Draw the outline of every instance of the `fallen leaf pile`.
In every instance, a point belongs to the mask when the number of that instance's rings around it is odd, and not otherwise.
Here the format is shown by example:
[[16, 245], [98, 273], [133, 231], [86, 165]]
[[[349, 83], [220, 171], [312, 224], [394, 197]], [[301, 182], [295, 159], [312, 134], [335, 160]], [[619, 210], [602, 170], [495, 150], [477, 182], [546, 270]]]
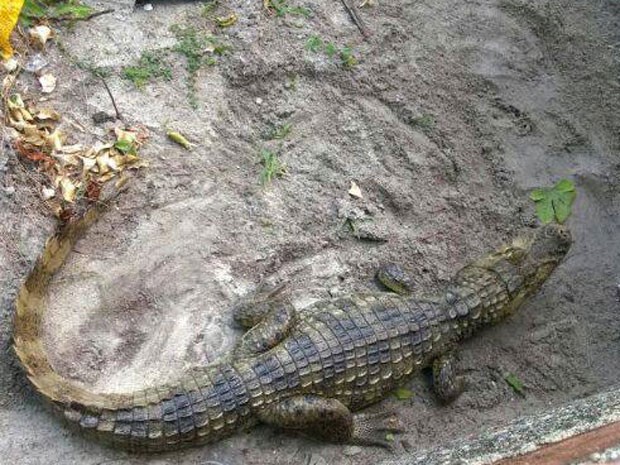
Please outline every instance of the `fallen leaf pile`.
[[83, 198], [91, 202], [97, 201], [103, 184], [113, 179], [119, 184], [124, 182], [124, 169], [135, 169], [146, 166], [147, 162], [139, 157], [137, 152], [146, 139], [145, 131], [114, 128], [114, 140], [106, 143], [98, 142], [91, 146], [79, 144], [67, 144], [68, 137], [58, 127], [62, 116], [50, 108], [38, 108], [26, 105], [19, 94], [15, 94], [6, 100], [6, 124], [13, 129], [13, 144], [17, 152], [24, 158], [36, 164], [47, 177], [50, 185], [42, 188], [41, 194], [44, 199], [50, 202], [55, 213], [60, 217], [67, 205]]

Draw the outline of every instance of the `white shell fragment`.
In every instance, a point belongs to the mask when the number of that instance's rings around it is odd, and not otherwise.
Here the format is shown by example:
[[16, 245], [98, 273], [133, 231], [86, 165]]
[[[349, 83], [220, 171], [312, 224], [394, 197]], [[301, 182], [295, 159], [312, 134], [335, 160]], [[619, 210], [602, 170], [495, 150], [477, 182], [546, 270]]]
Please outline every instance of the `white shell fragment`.
[[43, 75], [39, 78], [39, 81], [41, 85], [43, 94], [44, 93], [50, 93], [54, 91], [56, 87], [56, 82], [57, 82], [56, 78], [52, 75], [48, 73]]

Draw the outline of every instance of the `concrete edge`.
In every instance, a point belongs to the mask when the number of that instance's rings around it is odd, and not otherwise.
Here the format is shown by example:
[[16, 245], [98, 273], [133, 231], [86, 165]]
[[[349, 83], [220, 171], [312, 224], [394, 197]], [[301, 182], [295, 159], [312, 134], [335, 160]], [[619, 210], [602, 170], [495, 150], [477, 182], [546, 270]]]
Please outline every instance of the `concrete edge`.
[[[571, 402], [563, 406], [540, 414], [517, 419], [504, 428], [486, 432], [476, 436], [460, 439], [444, 446], [404, 455], [384, 461], [379, 465], [483, 465], [530, 453], [539, 449], [545, 445], [555, 443], [614, 424], [620, 421], [620, 387], [611, 391], [597, 394]], [[612, 435], [612, 441], [620, 445], [620, 438]], [[576, 455], [573, 459], [583, 458], [583, 455]], [[502, 462], [506, 463], [520, 463], [518, 462]], [[591, 452], [585, 451], [586, 455]]]

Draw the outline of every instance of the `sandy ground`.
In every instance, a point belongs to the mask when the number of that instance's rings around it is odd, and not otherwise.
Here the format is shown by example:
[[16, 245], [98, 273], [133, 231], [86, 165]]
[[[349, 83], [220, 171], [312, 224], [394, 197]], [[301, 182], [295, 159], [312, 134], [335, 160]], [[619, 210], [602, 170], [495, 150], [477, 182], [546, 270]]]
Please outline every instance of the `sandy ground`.
[[[373, 273], [380, 264], [395, 260], [411, 272], [421, 293], [435, 290], [460, 266], [535, 221], [527, 190], [568, 177], [575, 181], [579, 193], [570, 223], [576, 242], [566, 263], [519, 315], [464, 345], [459, 362], [468, 384], [467, 392], [450, 407], [439, 406], [422, 375], [410, 383], [415, 396], [406, 402], [388, 398], [379, 408], [396, 408], [409, 432], [397, 440], [397, 454], [421, 450], [503, 425], [510, 420], [620, 385], [620, 215], [620, 6], [612, 0], [381, 1], [360, 11], [373, 37], [365, 41], [337, 1], [296, 2], [312, 10], [311, 18], [267, 16], [259, 0], [231, 0], [217, 12], [236, 11], [240, 20], [231, 28], [219, 29], [200, 15], [200, 3], [155, 3], [154, 11], [130, 10], [121, 0], [92, 3], [118, 10], [63, 31], [46, 56], [60, 83], [52, 102], [67, 117], [82, 123], [92, 135], [102, 137], [107, 129], [90, 121], [95, 112], [113, 110], [103, 86], [79, 63], [105, 67], [113, 73], [106, 79], [126, 120], [146, 125], [153, 137], [142, 153], [151, 163], [112, 210], [87, 234], [52, 287], [46, 327], [48, 349], [59, 372], [103, 391], [121, 391], [173, 379], [185, 367], [210, 361], [229, 348], [239, 333], [231, 326], [230, 305], [262, 281], [287, 283], [300, 310], [314, 300], [356, 290], [377, 289]], [[28, 387], [10, 351], [12, 298], [54, 226], [30, 181], [30, 173], [5, 144], [0, 155], [0, 387], [0, 462], [26, 464], [254, 464], [372, 464], [391, 457], [386, 451], [324, 445], [262, 427], [216, 445], [152, 458], [131, 456], [90, 443], [67, 429], [44, 409]], [[173, 80], [155, 80], [140, 91], [119, 76], [121, 67], [136, 61], [142, 51], [162, 49], [176, 44], [170, 26], [177, 24], [214, 32], [232, 49], [217, 65], [201, 69], [197, 77], [197, 110], [188, 101], [183, 58], [174, 55]], [[263, 146], [278, 151], [288, 173], [265, 188], [259, 184], [259, 152]], [[311, 35], [352, 49], [359, 63], [347, 70], [334, 58], [305, 48]], [[189, 153], [165, 140], [165, 128], [181, 129], [197, 146]], [[359, 240], [346, 227], [347, 217], [386, 242]], [[526, 397], [517, 396], [502, 378], [510, 370], [526, 383]], [[291, 133], [282, 141], [265, 140], [272, 127], [291, 123]], [[351, 180], [361, 186], [363, 200], [347, 194]]]

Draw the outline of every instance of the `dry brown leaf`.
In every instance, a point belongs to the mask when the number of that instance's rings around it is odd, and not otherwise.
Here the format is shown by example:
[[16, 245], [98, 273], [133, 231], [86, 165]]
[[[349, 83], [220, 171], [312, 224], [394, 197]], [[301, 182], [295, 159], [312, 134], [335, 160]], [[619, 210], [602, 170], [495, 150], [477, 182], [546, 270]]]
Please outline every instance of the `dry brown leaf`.
[[[92, 202], [98, 199], [103, 183], [110, 181], [127, 168], [134, 169], [149, 165], [136, 154], [137, 148], [148, 139], [148, 132], [143, 128], [139, 128], [134, 131], [119, 128], [115, 129], [116, 140], [107, 143], [97, 142], [92, 146], [86, 147], [81, 144], [64, 145], [67, 138], [57, 127], [62, 115], [50, 108], [37, 109], [28, 107], [19, 94], [14, 94], [7, 102], [6, 107], [9, 124], [6, 131], [10, 135], [17, 153], [30, 161], [38, 163], [38, 167], [48, 176], [53, 187], [42, 187], [41, 196], [60, 218], [69, 219], [76, 211], [65, 202], [74, 203], [82, 191], [85, 199]], [[126, 182], [127, 177], [123, 175], [116, 182], [120, 185]]]
[[71, 203], [75, 201], [76, 196], [77, 192], [77, 188], [73, 181], [66, 177], [60, 178], [59, 185], [61, 189], [64, 200]]
[[37, 111], [37, 112], [34, 116], [35, 119], [42, 121], [46, 120], [59, 121], [61, 117], [59, 113], [51, 109], [41, 109]]
[[109, 171], [108, 173], [102, 176], [98, 179], [99, 182], [103, 184], [111, 179], [116, 176], [116, 173], [112, 171]]
[[47, 145], [54, 150], [59, 151], [63, 146], [64, 140], [64, 136], [57, 128], [54, 132], [46, 137]]
[[114, 131], [117, 139], [117, 141], [125, 141], [131, 143], [137, 142], [136, 134], [134, 132], [126, 130], [121, 129], [117, 127]]
[[40, 25], [29, 29], [29, 36], [37, 43], [43, 47], [46, 43], [53, 35], [52, 29], [45, 25]]
[[84, 157], [80, 157], [82, 161], [83, 167], [83, 172], [85, 173], [91, 171], [95, 166], [96, 168], [96, 159], [92, 158]]
[[86, 156], [90, 157], [94, 157], [102, 151], [111, 149], [114, 145], [114, 143], [108, 143], [104, 144], [97, 140], [92, 148], [92, 154], [90, 150], [87, 152]]
[[73, 145], [67, 145], [63, 146], [58, 149], [59, 152], [66, 154], [72, 154], [81, 153], [85, 150], [82, 144], [75, 144]]
[[110, 158], [108, 152], [106, 151], [102, 151], [96, 158], [96, 162], [98, 166], [99, 170], [99, 173], [103, 175], [103, 174], [107, 173], [110, 169], [109, 166], [109, 162]]
[[351, 181], [351, 186], [348, 192], [351, 196], [362, 199], [363, 197], [360, 187], [353, 181]]
[[122, 156], [117, 155], [108, 158], [108, 167], [114, 171], [119, 171], [122, 169], [123, 161], [124, 161]]
[[54, 154], [54, 157], [61, 162], [61, 166], [63, 167], [70, 166], [79, 166], [80, 164], [80, 157], [74, 154], [62, 154], [56, 153], [58, 154]]
[[13, 74], [12, 75], [8, 75], [3, 79], [2, 84], [2, 95], [8, 95], [11, 88], [15, 85], [16, 80], [16, 76], [17, 75]]
[[23, 137], [21, 137], [21, 140], [26, 143], [34, 145], [38, 147], [44, 147], [48, 146], [48, 135], [44, 132], [40, 131], [36, 126], [28, 124], [24, 124], [21, 130]]
[[51, 74], [47, 73], [39, 77], [39, 82], [41, 85], [43, 94], [44, 93], [50, 93], [54, 91], [55, 90], [57, 81], [55, 77]]

